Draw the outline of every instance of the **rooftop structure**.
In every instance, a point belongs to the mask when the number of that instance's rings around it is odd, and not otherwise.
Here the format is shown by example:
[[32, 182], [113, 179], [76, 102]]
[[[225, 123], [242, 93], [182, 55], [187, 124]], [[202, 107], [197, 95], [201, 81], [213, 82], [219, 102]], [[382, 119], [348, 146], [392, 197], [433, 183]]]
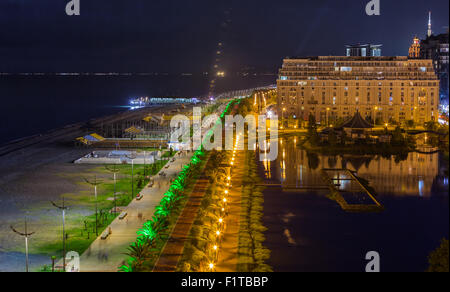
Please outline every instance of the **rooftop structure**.
[[427, 36], [430, 37], [431, 37], [433, 33], [432, 32], [431, 14], [431, 10], [429, 13], [428, 27]]
[[409, 53], [408, 54], [409, 58], [414, 59], [420, 58], [420, 42], [419, 38], [415, 37], [414, 36], [413, 42], [409, 49]]
[[381, 56], [381, 49], [382, 45], [362, 44], [356, 44], [354, 45], [347, 45], [346, 48], [346, 56], [351, 56], [370, 57], [374, 57]]

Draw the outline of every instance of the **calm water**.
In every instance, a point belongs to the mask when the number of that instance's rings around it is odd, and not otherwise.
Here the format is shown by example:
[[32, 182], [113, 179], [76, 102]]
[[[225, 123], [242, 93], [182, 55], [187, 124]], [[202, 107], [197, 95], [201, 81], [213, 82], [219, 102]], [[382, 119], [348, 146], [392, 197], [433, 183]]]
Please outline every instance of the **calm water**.
[[[0, 126], [0, 144], [18, 138], [35, 134], [72, 123], [80, 122], [126, 110], [123, 106], [128, 104], [129, 99], [142, 96], [169, 96], [192, 97], [206, 94], [208, 89], [209, 81], [207, 77], [183, 76], [0, 76], [0, 99], [1, 105]], [[275, 76], [250, 76], [248, 77], [229, 77], [218, 80], [217, 85], [217, 92], [257, 87], [275, 83]]]
[[405, 161], [398, 157], [384, 158], [377, 156], [326, 156], [310, 154], [296, 147], [296, 138], [280, 139], [280, 154], [277, 162], [260, 164], [261, 174], [268, 182], [300, 187], [313, 187], [324, 186], [319, 171], [324, 168], [345, 168], [356, 170], [359, 176], [368, 180], [377, 193], [377, 198], [386, 208], [382, 213], [367, 213], [353, 214], [344, 212], [337, 203], [326, 198], [327, 190], [304, 190], [297, 192], [283, 192], [281, 188], [265, 190], [264, 224], [268, 227], [266, 244], [272, 251], [270, 263], [276, 271], [347, 271], [364, 272], [366, 263], [364, 259], [367, 252], [376, 251], [380, 253], [382, 271], [424, 271], [427, 267], [427, 255], [439, 245], [441, 239], [449, 235], [448, 177], [442, 175], [442, 159], [438, 153], [430, 155], [410, 153]]

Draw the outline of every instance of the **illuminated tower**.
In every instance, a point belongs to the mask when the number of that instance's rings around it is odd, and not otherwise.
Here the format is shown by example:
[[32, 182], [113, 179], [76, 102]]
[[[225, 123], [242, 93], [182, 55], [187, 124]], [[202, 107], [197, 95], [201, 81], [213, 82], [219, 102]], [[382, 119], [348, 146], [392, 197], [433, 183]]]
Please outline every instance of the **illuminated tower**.
[[431, 10], [429, 13], [428, 29], [427, 37], [428, 36], [429, 38], [432, 34], [432, 30], [431, 17]]
[[416, 37], [415, 36], [412, 44], [409, 49], [409, 55], [408, 53], [409, 58], [413, 59], [420, 58], [420, 40]]

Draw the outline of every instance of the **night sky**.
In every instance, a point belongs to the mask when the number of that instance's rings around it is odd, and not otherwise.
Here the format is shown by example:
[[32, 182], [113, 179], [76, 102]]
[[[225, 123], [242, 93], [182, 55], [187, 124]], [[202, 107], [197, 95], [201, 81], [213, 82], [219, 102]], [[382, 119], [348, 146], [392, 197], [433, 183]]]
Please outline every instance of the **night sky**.
[[381, 0], [381, 16], [366, 16], [365, 9], [368, 0], [310, 0], [306, 1], [266, 0], [191, 0], [187, 1], [163, 0], [81, 0], [81, 16], [70, 17], [65, 15], [65, 6], [68, 0], [0, 0], [0, 72], [160, 72], [177, 73], [188, 72], [197, 73], [209, 71], [214, 61], [218, 41], [224, 43], [223, 69], [231, 71], [238, 71], [248, 66], [260, 70], [276, 71], [283, 57], [297, 55], [344, 55], [344, 45], [352, 43], [368, 43], [383, 44], [383, 55], [405, 55], [414, 35], [425, 37], [427, 26], [427, 14], [430, 9], [433, 13], [433, 32], [445, 32], [449, 21], [449, 0]]

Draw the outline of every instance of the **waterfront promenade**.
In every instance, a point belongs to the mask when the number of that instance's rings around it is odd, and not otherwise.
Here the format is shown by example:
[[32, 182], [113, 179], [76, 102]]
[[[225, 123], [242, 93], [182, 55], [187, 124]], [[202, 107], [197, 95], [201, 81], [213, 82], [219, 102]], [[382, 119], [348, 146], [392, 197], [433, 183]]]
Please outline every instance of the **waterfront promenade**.
[[183, 254], [185, 242], [188, 239], [191, 228], [195, 220], [202, 201], [209, 184], [209, 179], [203, 178], [198, 180], [191, 195], [190, 193], [189, 199], [174, 227], [172, 231], [169, 239], [164, 247], [160, 256], [154, 267], [153, 272], [175, 272], [179, 262]]
[[181, 170], [184, 165], [188, 164], [193, 154], [189, 153], [181, 157], [176, 156], [175, 162], [168, 164], [169, 168], [160, 170], [168, 175], [162, 178], [159, 174], [154, 177], [154, 186], [150, 188], [148, 186], [142, 190], [141, 194], [144, 197], [139, 201], [135, 200], [122, 210], [129, 214], [122, 220], [116, 218], [107, 229], [110, 228], [112, 233], [106, 240], [101, 240], [101, 234], [80, 257], [80, 268], [81, 272], [117, 272], [119, 267], [127, 258], [126, 254], [128, 246], [136, 240], [137, 236], [136, 232], [142, 227], [144, 223], [152, 218], [156, 207], [160, 202], [164, 194], [169, 188], [170, 184], [169, 180], [177, 175]]
[[231, 177], [232, 185], [230, 189], [228, 206], [229, 208], [227, 217], [225, 218], [226, 222], [223, 239], [221, 245], [215, 269], [216, 272], [238, 272], [239, 242], [239, 232], [241, 228], [241, 216], [243, 216], [242, 211], [241, 200], [243, 192], [243, 180], [245, 176], [247, 167], [246, 163], [247, 159], [248, 151], [238, 151], [236, 155], [236, 160], [244, 163], [237, 163], [233, 170]]

